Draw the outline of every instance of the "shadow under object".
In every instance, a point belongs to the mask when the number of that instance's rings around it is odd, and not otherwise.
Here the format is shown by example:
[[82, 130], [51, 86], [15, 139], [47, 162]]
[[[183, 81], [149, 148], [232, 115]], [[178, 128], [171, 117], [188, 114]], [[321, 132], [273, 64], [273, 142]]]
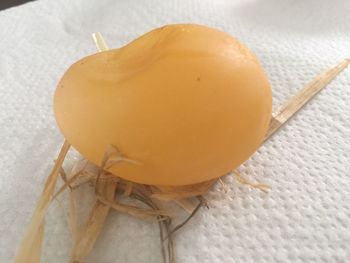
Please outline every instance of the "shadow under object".
[[12, 7], [17, 6], [28, 2], [35, 1], [33, 0], [1, 0], [0, 3], [0, 10], [2, 10]]

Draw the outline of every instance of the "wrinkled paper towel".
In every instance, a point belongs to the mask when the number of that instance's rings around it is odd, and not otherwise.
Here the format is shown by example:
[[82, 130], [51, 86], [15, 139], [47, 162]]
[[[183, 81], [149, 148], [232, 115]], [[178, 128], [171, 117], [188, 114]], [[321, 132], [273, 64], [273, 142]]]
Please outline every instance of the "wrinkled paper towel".
[[[299, 1], [259, 0], [243, 1], [231, 0], [151, 1], [41, 0], [0, 12], [0, 172], [0, 262], [12, 262], [14, 256], [48, 174], [63, 140], [55, 124], [52, 108], [52, 99], [56, 84], [68, 66], [80, 58], [96, 52], [91, 36], [92, 32], [101, 31], [110, 47], [117, 47], [154, 28], [170, 23], [199, 23], [222, 29], [247, 44], [258, 56], [271, 81], [275, 107], [284, 101], [324, 69], [350, 56], [350, 1], [336, 0], [332, 1], [320, 0]], [[249, 180], [263, 182], [273, 187], [269, 194], [238, 184], [232, 176], [224, 179], [229, 189], [226, 194], [219, 186], [209, 194], [210, 209], [203, 209], [175, 236], [176, 256], [179, 263], [207, 262], [350, 262], [350, 70], [347, 69], [245, 163], [239, 169]], [[157, 225], [112, 212], [88, 262], [110, 263], [115, 262], [161, 262]], [[67, 262], [71, 242], [67, 225], [67, 216], [56, 201], [47, 218], [48, 223], [42, 263]]]

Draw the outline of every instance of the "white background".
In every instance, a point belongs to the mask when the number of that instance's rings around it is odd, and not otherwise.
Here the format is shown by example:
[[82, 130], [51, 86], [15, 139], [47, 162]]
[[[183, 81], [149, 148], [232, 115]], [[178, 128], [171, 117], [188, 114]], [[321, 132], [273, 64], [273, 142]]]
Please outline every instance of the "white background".
[[[0, 262], [11, 262], [39, 196], [44, 182], [63, 139], [56, 126], [52, 110], [52, 99], [56, 84], [68, 66], [80, 58], [96, 52], [90, 36], [92, 32], [101, 31], [111, 47], [118, 47], [155, 27], [170, 23], [200, 23], [224, 30], [248, 45], [258, 56], [271, 82], [275, 106], [284, 101], [324, 69], [350, 56], [350, 1], [332, 0], [287, 1], [273, 0], [236, 1], [232, 0], [150, 1], [41, 0], [29, 4], [0, 12], [0, 247]], [[179, 263], [204, 262], [350, 262], [350, 70], [347, 69], [240, 168], [241, 172], [252, 181], [264, 182], [272, 186], [269, 195], [240, 185], [231, 176], [224, 179], [230, 190], [226, 195], [219, 187], [209, 194], [210, 210], [204, 209], [176, 235], [176, 256]], [[112, 213], [89, 262], [161, 262], [156, 225], [142, 222], [124, 215]], [[55, 203], [48, 217], [49, 228], [45, 242], [43, 262], [67, 262], [70, 242], [64, 211]]]

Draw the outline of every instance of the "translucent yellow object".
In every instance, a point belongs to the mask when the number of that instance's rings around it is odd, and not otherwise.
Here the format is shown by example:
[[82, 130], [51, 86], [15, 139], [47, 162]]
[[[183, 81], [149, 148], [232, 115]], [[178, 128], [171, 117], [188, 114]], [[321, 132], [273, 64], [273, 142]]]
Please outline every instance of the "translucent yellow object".
[[68, 69], [59, 83], [54, 98], [54, 110], [59, 127], [66, 138], [84, 157], [99, 165], [108, 146], [113, 145], [127, 158], [137, 162], [117, 162], [108, 170], [121, 178], [136, 182], [153, 185], [183, 185], [196, 183], [219, 177], [237, 167], [254, 153], [262, 142], [270, 120], [272, 104], [271, 92], [268, 81], [255, 56], [246, 47], [224, 32], [203, 26], [186, 24], [187, 25], [170, 25], [151, 31], [123, 47], [95, 54], [79, 60]]

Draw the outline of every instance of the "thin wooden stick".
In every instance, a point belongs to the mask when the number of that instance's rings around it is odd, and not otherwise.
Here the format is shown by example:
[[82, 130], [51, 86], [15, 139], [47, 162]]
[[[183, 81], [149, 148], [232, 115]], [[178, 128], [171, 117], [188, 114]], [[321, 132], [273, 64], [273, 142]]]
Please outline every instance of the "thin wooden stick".
[[[46, 181], [44, 189], [33, 214], [30, 222], [15, 259], [15, 263], [39, 262], [41, 261], [34, 261], [40, 258], [34, 251], [40, 248], [42, 239], [42, 234], [44, 230], [44, 220], [47, 210], [52, 199], [52, 195], [55, 188], [56, 183], [60, 169], [62, 165], [66, 155], [71, 145], [65, 140], [54, 166], [51, 172]], [[37, 252], [40, 253], [40, 250]]]
[[312, 81], [308, 84], [294, 96], [285, 103], [279, 107], [277, 111], [274, 112], [272, 117], [268, 131], [265, 137], [265, 141], [270, 137], [297, 112], [309, 101], [319, 92], [325, 87], [341, 72], [350, 64], [350, 59], [346, 59], [339, 64], [331, 68], [326, 70], [319, 75]]

